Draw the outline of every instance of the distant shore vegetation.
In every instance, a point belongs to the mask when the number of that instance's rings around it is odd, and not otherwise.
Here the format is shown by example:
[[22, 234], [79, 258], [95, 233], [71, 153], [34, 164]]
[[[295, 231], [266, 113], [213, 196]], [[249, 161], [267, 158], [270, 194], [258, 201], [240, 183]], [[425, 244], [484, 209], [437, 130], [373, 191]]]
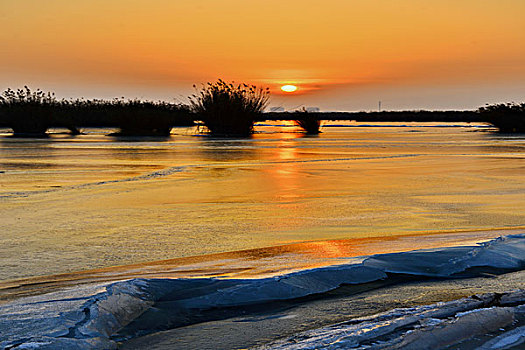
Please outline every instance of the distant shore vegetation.
[[161, 101], [148, 101], [119, 99], [107, 100], [66, 99], [58, 100], [53, 93], [40, 91], [42, 90], [31, 91], [28, 87], [16, 90], [8, 89], [0, 95], [0, 126], [12, 128], [14, 136], [45, 136], [48, 129], [52, 127], [61, 127], [69, 129], [72, 134], [79, 134], [82, 127], [113, 127], [121, 129], [115, 135], [141, 135], [168, 136], [173, 126], [190, 126], [194, 125], [189, 106]]
[[484, 117], [482, 118], [499, 129], [500, 132], [509, 133], [525, 133], [525, 103], [504, 103], [500, 104], [486, 105], [485, 107], [481, 107], [478, 111]]
[[83, 127], [114, 127], [120, 130], [112, 135], [133, 136], [170, 136], [172, 127], [201, 125], [198, 130], [216, 136], [250, 136], [254, 131], [254, 123], [258, 121], [271, 120], [291, 120], [307, 134], [313, 135], [318, 134], [323, 120], [343, 120], [397, 122], [484, 122], [492, 124], [502, 133], [525, 133], [525, 103], [507, 103], [487, 105], [474, 111], [394, 111], [372, 112], [309, 112], [305, 111], [263, 113], [269, 102], [270, 93], [268, 89], [252, 85], [228, 83], [220, 80], [204, 85], [193, 95], [189, 97], [189, 104], [173, 103], [162, 101], [127, 100], [123, 98], [110, 100], [64, 99], [58, 100], [53, 93], [40, 90], [32, 90], [27, 87], [15, 90], [7, 89], [0, 96], [0, 127], [12, 128], [13, 136], [45, 137], [49, 128], [68, 128], [71, 134], [80, 134]]

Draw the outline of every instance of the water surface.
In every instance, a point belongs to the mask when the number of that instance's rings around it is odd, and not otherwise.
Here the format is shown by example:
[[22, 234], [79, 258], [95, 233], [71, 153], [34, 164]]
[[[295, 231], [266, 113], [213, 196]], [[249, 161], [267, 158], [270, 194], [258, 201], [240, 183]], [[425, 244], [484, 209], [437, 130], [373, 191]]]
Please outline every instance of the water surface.
[[[521, 135], [497, 135], [474, 125], [434, 127], [428, 124], [388, 124], [372, 123], [373, 127], [360, 127], [348, 122], [346, 126], [326, 127], [319, 137], [308, 137], [287, 126], [258, 126], [256, 135], [247, 139], [218, 139], [196, 136], [193, 128], [176, 129], [170, 138], [117, 138], [105, 136], [107, 130], [86, 130], [86, 135], [74, 136], [55, 134], [46, 139], [18, 139], [0, 135], [0, 209], [3, 228], [0, 233], [0, 281], [151, 261], [274, 246], [303, 241], [369, 239], [391, 242], [393, 237], [418, 234], [412, 249], [428, 246], [424, 241], [437, 233], [449, 235], [448, 244], [457, 232], [480, 232], [479, 239], [486, 239], [490, 230], [498, 237], [500, 229], [521, 229], [525, 223], [525, 137]], [[340, 256], [333, 252], [325, 257]], [[326, 245], [336, 250], [338, 245]]]

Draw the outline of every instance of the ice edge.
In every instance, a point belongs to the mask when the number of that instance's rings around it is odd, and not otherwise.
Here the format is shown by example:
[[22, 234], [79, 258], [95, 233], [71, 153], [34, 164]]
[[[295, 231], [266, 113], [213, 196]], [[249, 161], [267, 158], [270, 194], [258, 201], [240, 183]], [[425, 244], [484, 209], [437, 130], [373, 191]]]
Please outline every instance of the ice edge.
[[142, 314], [159, 300], [169, 300], [182, 309], [207, 309], [291, 299], [327, 292], [345, 284], [359, 284], [385, 279], [391, 274], [406, 274], [416, 276], [447, 277], [454, 276], [474, 268], [480, 269], [477, 273], [490, 268], [508, 272], [525, 268], [525, 233], [501, 237], [475, 246], [466, 246], [373, 255], [356, 264], [347, 264], [302, 271], [274, 277], [250, 280], [209, 278], [203, 279], [138, 279], [95, 285], [24, 298], [0, 306], [0, 347], [10, 349], [51, 349], [55, 348], [70, 349], [114, 349], [118, 345], [110, 337]]

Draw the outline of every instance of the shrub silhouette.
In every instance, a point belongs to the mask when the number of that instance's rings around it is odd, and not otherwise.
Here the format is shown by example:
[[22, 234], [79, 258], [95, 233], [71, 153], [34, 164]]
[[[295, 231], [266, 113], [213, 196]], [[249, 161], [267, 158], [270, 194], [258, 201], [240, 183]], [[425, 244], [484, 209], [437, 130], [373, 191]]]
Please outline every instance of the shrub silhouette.
[[316, 135], [320, 133], [321, 121], [319, 117], [318, 113], [312, 113], [303, 108], [303, 110], [294, 112], [294, 116], [296, 119], [294, 120], [295, 124], [304, 130], [306, 134], [312, 135]]
[[47, 130], [51, 125], [52, 110], [57, 108], [59, 103], [56, 99], [53, 93], [48, 92], [46, 93], [40, 90], [32, 91], [25, 85], [24, 88], [15, 90], [9, 89], [3, 92], [0, 98], [0, 110], [3, 118], [3, 123], [13, 129], [14, 136], [45, 136]]
[[492, 124], [498, 128], [500, 132], [519, 132], [521, 133], [525, 132], [525, 103], [517, 104], [519, 103], [503, 103], [501, 104], [487, 105], [478, 109], [478, 112], [482, 115], [484, 120]]
[[227, 83], [220, 79], [214, 83], [207, 83], [197, 94], [190, 97], [190, 103], [192, 111], [197, 114], [197, 119], [201, 120], [209, 132], [214, 135], [235, 135], [246, 136], [253, 133], [253, 125], [263, 111], [267, 104], [269, 99], [269, 89], [260, 88], [253, 85]]

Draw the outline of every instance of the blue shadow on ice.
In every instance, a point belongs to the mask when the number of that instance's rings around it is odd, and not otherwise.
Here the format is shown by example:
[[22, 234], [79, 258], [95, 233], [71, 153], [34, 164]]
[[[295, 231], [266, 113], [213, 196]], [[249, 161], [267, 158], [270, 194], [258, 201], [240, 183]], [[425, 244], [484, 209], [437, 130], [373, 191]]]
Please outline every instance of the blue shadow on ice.
[[[455, 247], [375, 255], [363, 258], [362, 262], [307, 270], [264, 279], [135, 279], [118, 282], [84, 286], [73, 289], [20, 299], [0, 306], [0, 348], [8, 348], [22, 345], [37, 347], [41, 349], [105, 349], [116, 348], [117, 341], [175, 326], [186, 325], [203, 321], [202, 317], [192, 316], [210, 310], [218, 310], [290, 300], [326, 293], [344, 285], [361, 285], [376, 281], [399, 280], [399, 276], [415, 278], [457, 278], [479, 276], [486, 272], [499, 273], [521, 270], [525, 268], [525, 234], [501, 237], [475, 246]], [[229, 317], [228, 312], [222, 312], [222, 318]]]

